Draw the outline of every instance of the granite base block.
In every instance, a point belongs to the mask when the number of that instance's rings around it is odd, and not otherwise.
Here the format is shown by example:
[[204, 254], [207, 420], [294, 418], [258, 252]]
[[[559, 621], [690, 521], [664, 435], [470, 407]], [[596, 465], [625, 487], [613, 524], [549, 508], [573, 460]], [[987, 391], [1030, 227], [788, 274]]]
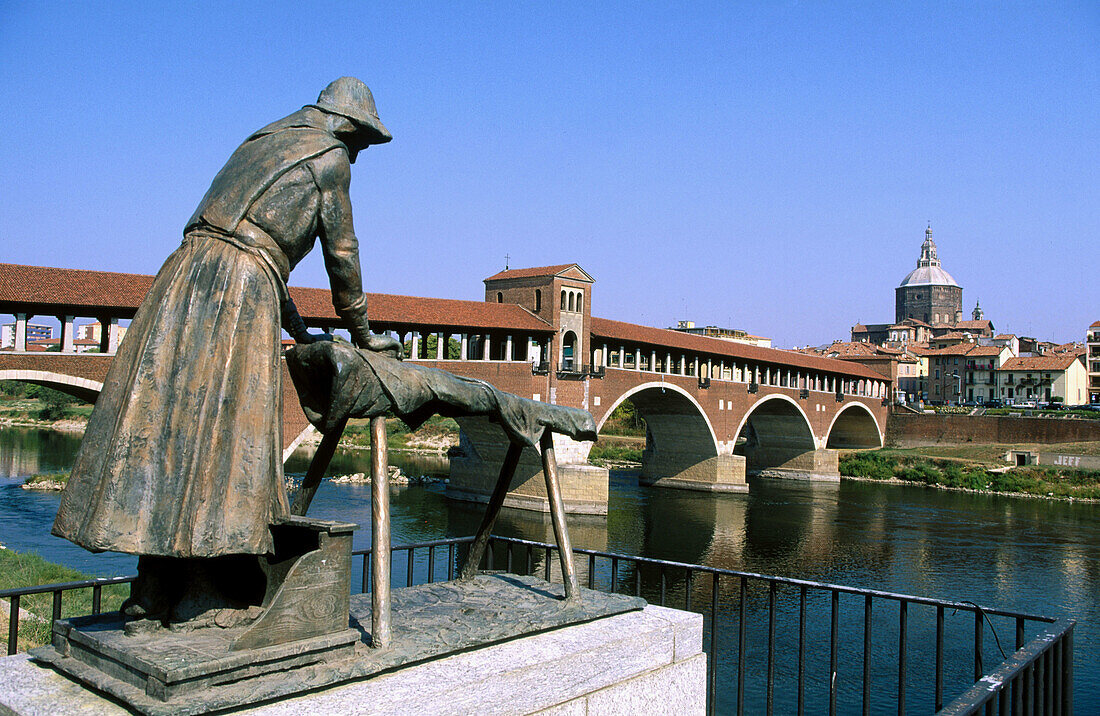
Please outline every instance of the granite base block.
[[[643, 609], [556, 629], [401, 667], [362, 680], [295, 697], [274, 701], [236, 712], [269, 716], [305, 713], [373, 714], [377, 713], [464, 714], [639, 714], [658, 709], [679, 714], [704, 714], [706, 701], [706, 657], [702, 650], [702, 617], [697, 614], [648, 605]], [[64, 716], [89, 713], [122, 714], [128, 711], [60, 674], [29, 661], [26, 654], [0, 659], [0, 714]]]

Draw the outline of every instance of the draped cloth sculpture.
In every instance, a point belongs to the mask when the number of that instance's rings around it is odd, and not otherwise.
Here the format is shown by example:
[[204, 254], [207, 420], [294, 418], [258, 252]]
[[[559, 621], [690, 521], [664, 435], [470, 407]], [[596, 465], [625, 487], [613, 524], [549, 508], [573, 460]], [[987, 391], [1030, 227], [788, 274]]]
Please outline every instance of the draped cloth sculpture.
[[325, 435], [340, 428], [349, 417], [367, 418], [393, 412], [414, 429], [434, 414], [450, 416], [482, 415], [499, 424], [512, 442], [535, 448], [546, 430], [565, 434], [576, 440], [595, 440], [597, 436], [593, 418], [588, 411], [538, 402], [501, 391], [483, 381], [456, 376], [445, 371], [401, 362], [379, 353], [356, 349], [349, 344], [337, 342], [319, 342], [308, 345], [296, 346], [287, 352], [287, 363], [307, 419]]

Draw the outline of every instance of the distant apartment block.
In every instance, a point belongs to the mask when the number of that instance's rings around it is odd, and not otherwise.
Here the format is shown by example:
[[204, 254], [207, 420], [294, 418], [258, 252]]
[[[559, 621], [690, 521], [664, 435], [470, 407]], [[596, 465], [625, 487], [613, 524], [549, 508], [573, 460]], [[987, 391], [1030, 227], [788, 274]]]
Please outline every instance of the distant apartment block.
[[[27, 323], [26, 328], [27, 335], [26, 339], [28, 343], [43, 341], [50, 341], [53, 337], [53, 328], [47, 325], [31, 324]], [[15, 345], [17, 326], [16, 322], [0, 326], [0, 348], [10, 348]]]
[[686, 333], [705, 336], [760, 347], [769, 348], [773, 346], [770, 338], [752, 335], [743, 330], [724, 328], [714, 326], [696, 327], [694, 321], [679, 321], [675, 330]]
[[1096, 321], [1090, 325], [1086, 335], [1087, 352], [1086, 356], [1089, 403], [1100, 403], [1100, 321]]

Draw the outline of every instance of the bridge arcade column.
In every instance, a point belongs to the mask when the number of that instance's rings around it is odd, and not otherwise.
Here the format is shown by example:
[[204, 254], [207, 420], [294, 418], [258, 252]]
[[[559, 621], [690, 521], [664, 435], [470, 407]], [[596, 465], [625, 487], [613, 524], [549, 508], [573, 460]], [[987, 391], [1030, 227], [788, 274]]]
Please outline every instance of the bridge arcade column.
[[506, 338], [505, 347], [505, 352], [503, 358], [506, 361], [510, 361], [514, 360], [513, 351], [513, 336], [509, 334]]
[[468, 360], [468, 342], [469, 334], [463, 332], [461, 335], [460, 360], [464, 361]]
[[436, 360], [443, 361], [446, 355], [445, 348], [448, 342], [449, 338], [447, 334], [443, 332], [440, 332], [436, 334], [437, 336]]
[[61, 328], [61, 353], [73, 353], [75, 350], [74, 337], [74, 324], [75, 316], [60, 316]]
[[106, 354], [113, 354], [117, 352], [118, 344], [118, 334], [119, 332], [118, 319], [114, 317], [99, 319], [101, 328], [100, 335], [100, 352]]
[[15, 316], [15, 330], [13, 350], [17, 352], [26, 352], [27, 348], [27, 336], [28, 314], [24, 313], [17, 313]]
[[411, 331], [409, 358], [415, 360], [420, 358], [420, 331]]

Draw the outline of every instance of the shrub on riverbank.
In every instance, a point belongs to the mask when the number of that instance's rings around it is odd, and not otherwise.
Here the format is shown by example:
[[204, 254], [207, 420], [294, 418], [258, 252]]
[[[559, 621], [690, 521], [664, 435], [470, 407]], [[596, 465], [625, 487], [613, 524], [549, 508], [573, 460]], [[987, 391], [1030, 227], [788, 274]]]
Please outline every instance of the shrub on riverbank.
[[625, 443], [604, 440], [596, 442], [592, 447], [589, 453], [589, 462], [599, 465], [603, 462], [641, 462], [643, 449], [644, 446], [633, 445]]
[[[387, 418], [387, 446], [393, 450], [426, 450], [445, 452], [450, 446], [458, 443], [458, 424], [453, 418], [434, 415], [415, 431], [410, 430], [409, 426], [397, 418]], [[355, 419], [348, 422], [340, 443], [347, 446], [370, 447], [370, 420]]]
[[[33, 553], [18, 553], [8, 549], [0, 549], [0, 589], [6, 589], [91, 579], [88, 575], [61, 565], [51, 563]], [[18, 647], [21, 652], [47, 643], [50, 639], [50, 621], [52, 617], [52, 594], [39, 594], [20, 598], [20, 608], [31, 614], [20, 619]], [[62, 601], [62, 618], [92, 614], [92, 588], [87, 588], [64, 593]], [[101, 606], [103, 611], [116, 611], [129, 593], [129, 585], [108, 585], [103, 588]]]
[[982, 465], [914, 456], [899, 456], [877, 451], [848, 453], [841, 457], [839, 467], [841, 476], [859, 477], [879, 480], [894, 479], [934, 486], [1011, 493], [1022, 493], [1049, 496], [1100, 499], [1100, 471], [1086, 470], [1059, 471], [1052, 468], [1033, 466], [1017, 468], [1002, 472], [992, 472]]
[[23, 489], [46, 490], [62, 490], [70, 477], [70, 473], [41, 473], [25, 477]]

